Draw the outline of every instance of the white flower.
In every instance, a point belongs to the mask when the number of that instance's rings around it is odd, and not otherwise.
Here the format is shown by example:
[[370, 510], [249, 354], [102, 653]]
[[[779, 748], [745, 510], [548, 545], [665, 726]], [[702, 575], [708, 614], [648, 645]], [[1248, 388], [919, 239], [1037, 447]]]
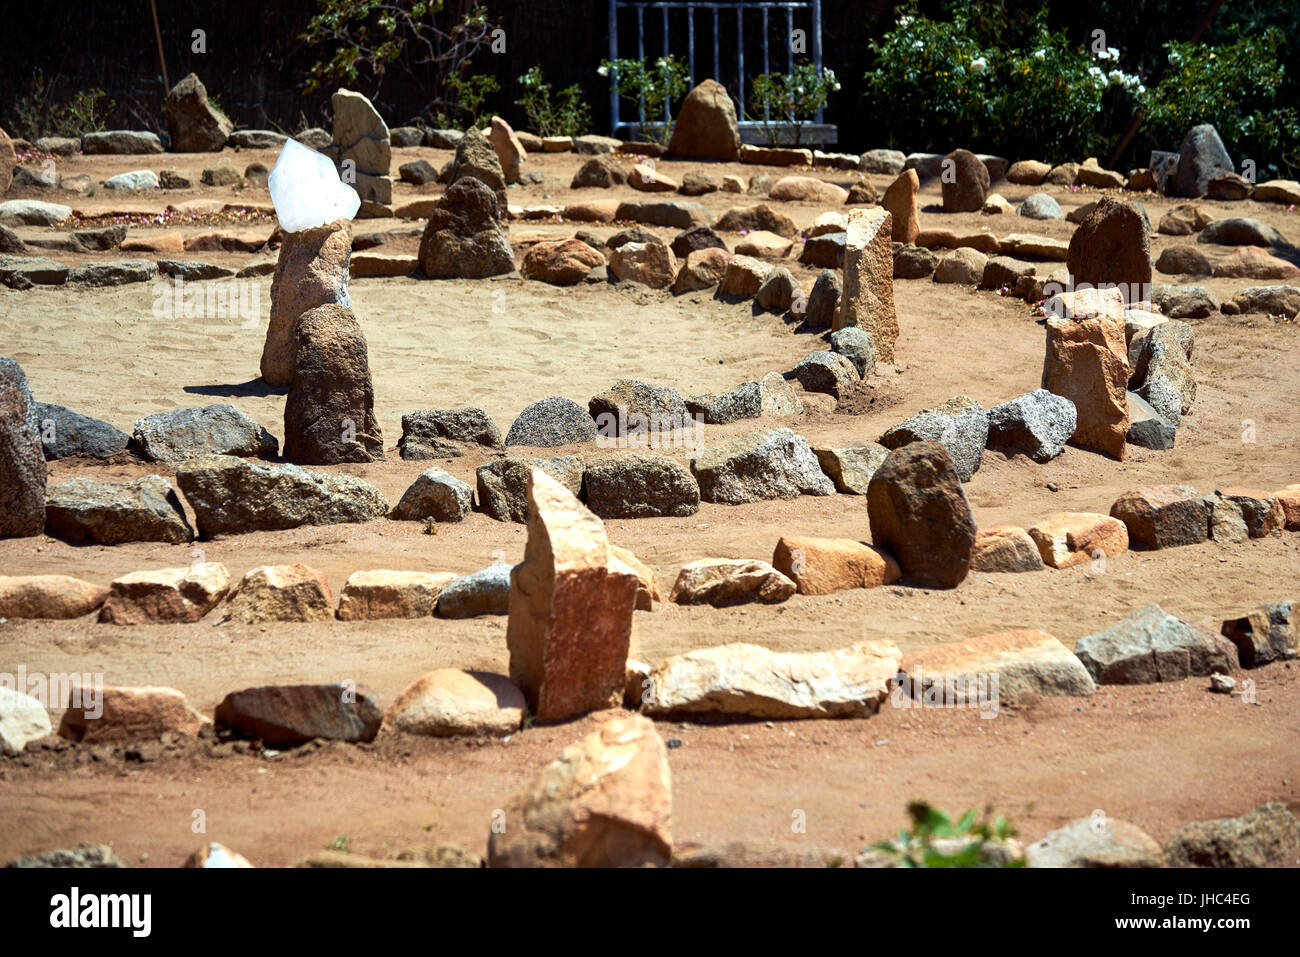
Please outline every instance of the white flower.
[[1046, 52], [1045, 50], [1040, 48], [1033, 53], [1034, 58], [1040, 60], [1045, 60]]
[[904, 28], [911, 24], [914, 19], [910, 16], [903, 16], [898, 18], [897, 25]]
[[925, 47], [921, 40], [917, 40], [912, 44], [912, 48], [916, 50], [921, 50]]
[[598, 68], [597, 73], [602, 77], [607, 77], [609, 72], [608, 67], [603, 65]]
[[1125, 79], [1125, 74], [1121, 71], [1117, 69], [1113, 69], [1107, 74], [1108, 78], [1111, 83], [1122, 83]]
[[981, 56], [972, 60], [970, 66], [971, 70], [976, 73], [984, 73], [988, 66], [986, 58]]
[[1117, 48], [1112, 47], [1108, 47], [1107, 52], [1109, 55], [1109, 59], [1113, 60], [1118, 61], [1120, 52]]

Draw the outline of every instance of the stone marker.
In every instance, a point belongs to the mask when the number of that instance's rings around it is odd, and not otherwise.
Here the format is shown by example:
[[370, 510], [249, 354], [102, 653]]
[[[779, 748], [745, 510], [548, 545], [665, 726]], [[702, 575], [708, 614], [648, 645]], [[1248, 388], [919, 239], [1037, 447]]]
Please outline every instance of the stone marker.
[[1077, 422], [1072, 441], [1080, 447], [1101, 452], [1122, 461], [1126, 454], [1126, 438], [1130, 422], [1127, 395], [1129, 372], [1122, 297], [1117, 289], [1105, 290], [1087, 290], [1060, 294], [1047, 304], [1046, 345], [1041, 388], [1069, 399], [1075, 405]]
[[0, 476], [0, 537], [40, 535], [46, 523], [46, 464], [42, 449], [40, 428], [31, 392], [22, 369], [14, 359], [0, 357]]
[[536, 721], [561, 721], [590, 711], [617, 705], [622, 701], [634, 605], [639, 582], [634, 571], [611, 555], [603, 525], [569, 490], [540, 469], [533, 469], [530, 475], [528, 537], [524, 561], [511, 572], [510, 606], [507, 633], [511, 679], [525, 694]]
[[796, 592], [796, 584], [764, 561], [717, 558], [707, 558], [688, 563], [682, 567], [670, 593], [670, 601], [679, 604], [710, 604], [716, 608], [754, 602], [769, 604], [783, 602]]
[[261, 360], [261, 375], [268, 385], [287, 386], [292, 382], [294, 368], [294, 337], [297, 320], [305, 312], [321, 305], [337, 305], [351, 310], [348, 286], [352, 245], [352, 229], [350, 220], [340, 220], [327, 225], [287, 233], [279, 252], [271, 289], [271, 314]]
[[739, 158], [740, 139], [734, 102], [723, 85], [712, 79], [706, 79], [688, 93], [678, 113], [668, 147], [669, 154], [675, 157], [709, 159], [734, 162]]
[[1235, 645], [1241, 667], [1254, 668], [1272, 661], [1294, 659], [1300, 652], [1300, 610], [1293, 601], [1279, 601], [1260, 606], [1243, 616], [1223, 621], [1220, 632]]
[[836, 328], [855, 325], [870, 334], [876, 344], [878, 358], [884, 362], [894, 363], [898, 326], [893, 293], [893, 264], [890, 214], [881, 208], [855, 208], [849, 213], [844, 270], [844, 289]]

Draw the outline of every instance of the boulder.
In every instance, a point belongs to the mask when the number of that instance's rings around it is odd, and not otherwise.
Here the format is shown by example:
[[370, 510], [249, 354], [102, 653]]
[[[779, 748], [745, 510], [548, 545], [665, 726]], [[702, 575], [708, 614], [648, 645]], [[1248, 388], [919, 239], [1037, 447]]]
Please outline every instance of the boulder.
[[1234, 172], [1234, 165], [1216, 129], [1210, 124], [1202, 124], [1192, 128], [1186, 135], [1181, 146], [1176, 171], [1173, 175], [1170, 191], [1175, 195], [1194, 198], [1207, 194], [1210, 179], [1220, 172]]
[[351, 309], [348, 287], [352, 246], [352, 230], [350, 221], [340, 220], [328, 225], [287, 233], [279, 252], [271, 287], [271, 313], [260, 366], [262, 376], [268, 385], [287, 386], [292, 381], [294, 370], [293, 348], [295, 327], [299, 316], [311, 309], [324, 305], [335, 305]]
[[514, 271], [513, 252], [502, 226], [505, 209], [491, 189], [475, 176], [463, 175], [452, 184], [438, 201], [428, 221], [419, 246], [420, 272], [432, 278], [484, 278]]
[[1079, 639], [1074, 652], [1098, 684], [1140, 684], [1183, 680], [1188, 677], [1230, 673], [1236, 670], [1237, 653], [1233, 644], [1222, 636], [1194, 626], [1166, 612], [1158, 604], [1148, 604], [1111, 627]]
[[230, 579], [224, 564], [208, 562], [195, 562], [192, 566], [133, 572], [115, 579], [110, 585], [109, 594], [99, 613], [99, 622], [123, 625], [194, 622], [200, 619], [229, 593]]
[[1156, 230], [1162, 234], [1176, 236], [1191, 235], [1200, 231], [1214, 221], [1213, 217], [1198, 204], [1182, 204], [1173, 208], [1162, 216]]
[[1300, 652], [1300, 610], [1293, 601], [1278, 601], [1259, 606], [1241, 617], [1223, 620], [1220, 633], [1235, 646], [1239, 663], [1244, 668], [1255, 668], [1273, 661], [1295, 659]]
[[1153, 450], [1167, 450], [1175, 447], [1176, 427], [1168, 422], [1143, 399], [1130, 391], [1127, 395], [1131, 420], [1126, 439], [1129, 444]]
[[0, 538], [40, 535], [46, 523], [46, 493], [47, 471], [42, 448], [41, 424], [25, 374], [20, 365], [12, 358], [0, 357], [0, 474], [5, 478], [0, 484]]
[[895, 176], [903, 171], [907, 157], [901, 151], [889, 149], [873, 149], [862, 153], [859, 159], [858, 169], [862, 172], [867, 173]]
[[1203, 286], [1197, 285], [1162, 285], [1155, 288], [1152, 298], [1153, 304], [1169, 319], [1196, 319], [1207, 318], [1219, 312], [1221, 304], [1217, 297]]
[[868, 490], [868, 511], [873, 543], [896, 557], [904, 575], [924, 587], [953, 588], [966, 578], [976, 528], [958, 473], [944, 445], [934, 441], [912, 441], [893, 451], [872, 477]]
[[783, 602], [796, 592], [797, 586], [793, 581], [765, 562], [754, 560], [715, 558], [707, 558], [688, 563], [681, 568], [670, 594], [670, 601], [684, 605], [705, 604], [721, 607], [757, 602], [768, 604]]
[[834, 483], [837, 491], [845, 494], [866, 495], [872, 477], [891, 451], [879, 443], [864, 443], [857, 446], [841, 448], [818, 448], [812, 449], [822, 470]]
[[309, 525], [324, 525], [367, 521], [385, 516], [390, 508], [383, 495], [370, 484], [349, 475], [314, 471], [287, 464], [255, 463], [229, 456], [218, 456], [184, 465], [177, 472], [177, 482], [193, 510], [199, 534], [204, 537], [261, 530], [280, 530]]
[[666, 749], [651, 720], [635, 715], [610, 720], [563, 751], [559, 758], [544, 768], [529, 789], [513, 798], [504, 809], [504, 828], [493, 828], [489, 839], [488, 862], [490, 867], [628, 867], [667, 866], [672, 856], [671, 816], [672, 808], [671, 781]]
[[1269, 286], [1253, 286], [1237, 291], [1232, 299], [1223, 304], [1223, 311], [1227, 314], [1230, 302], [1239, 314], [1264, 314], [1286, 318], [1294, 318], [1300, 310], [1300, 286], [1286, 285], [1273, 285]]
[[1197, 822], [1182, 828], [1166, 846], [1165, 850], [1171, 866], [1251, 868], [1292, 864], [1300, 848], [1300, 823], [1282, 803], [1270, 801], [1239, 817]]
[[382, 434], [373, 410], [374, 397], [366, 340], [351, 310], [334, 304], [313, 308], [299, 316], [294, 331], [294, 372], [285, 405], [285, 458], [298, 464], [320, 465], [383, 460]]
[[267, 622], [309, 622], [330, 621], [334, 616], [334, 598], [326, 577], [322, 572], [300, 563], [257, 566], [247, 571], [225, 606], [223, 620], [251, 624]]
[[1286, 240], [1276, 228], [1251, 218], [1233, 217], [1215, 220], [1206, 225], [1197, 236], [1197, 243], [1239, 246], [1272, 247], [1288, 247]]
[[875, 368], [876, 360], [876, 349], [874, 340], [870, 334], [857, 327], [846, 327], [832, 333], [828, 339], [832, 352], [843, 356], [851, 362], [860, 376], [864, 377]]
[[1262, 538], [1283, 527], [1285, 523], [1285, 513], [1273, 494], [1262, 490], [1244, 487], [1230, 487], [1215, 491], [1216, 496], [1224, 505], [1240, 512], [1250, 538]]
[[440, 618], [459, 619], [489, 615], [504, 615], [509, 612], [511, 589], [511, 566], [501, 561], [473, 573], [455, 578], [444, 586], [438, 598], [436, 613]]
[[179, 409], [150, 415], [135, 421], [132, 438], [135, 448], [145, 460], [178, 466], [190, 460], [211, 455], [229, 455], [243, 457], [274, 455], [280, 444], [269, 432], [233, 405], [219, 404], [205, 407]]
[[999, 525], [979, 528], [971, 551], [970, 566], [972, 572], [995, 573], [1018, 573], [1040, 571], [1045, 567], [1036, 545], [1026, 530], [1017, 526]]
[[519, 183], [523, 163], [527, 156], [527, 152], [510, 124], [499, 116], [494, 116], [491, 121], [488, 138], [496, 152], [506, 184]]
[[713, 228], [721, 232], [751, 232], [764, 231], [788, 238], [796, 236], [798, 232], [798, 226], [792, 218], [766, 204], [761, 204], [751, 207], [734, 207], [725, 212]]
[[528, 536], [524, 561], [512, 571], [507, 636], [511, 679], [523, 692], [536, 721], [560, 721], [595, 710], [622, 704], [632, 621], [639, 581], [635, 572], [611, 554], [603, 525], [569, 490], [538, 468], [530, 474]]
[[0, 685], [0, 755], [17, 755], [22, 753], [28, 743], [39, 740], [52, 733], [53, 728], [45, 706], [37, 699], [23, 692]]
[[1129, 376], [1122, 295], [1117, 289], [1065, 292], [1048, 303], [1047, 338], [1041, 388], [1072, 401], [1076, 407], [1077, 426], [1072, 440], [1076, 445], [1103, 453], [1122, 461], [1125, 456], [1125, 440], [1130, 422], [1126, 388]]
[[1077, 513], [1064, 512], [1054, 514], [1029, 530], [1044, 562], [1054, 568], [1065, 569], [1090, 561], [1104, 560], [1122, 554], [1128, 550], [1128, 536], [1126, 527], [1119, 519], [1094, 513]]
[[1284, 259], [1268, 254], [1264, 249], [1253, 246], [1245, 246], [1234, 251], [1219, 261], [1213, 268], [1213, 276], [1224, 278], [1283, 279], [1293, 280], [1300, 277], [1300, 267]]
[[618, 281], [635, 281], [654, 289], [666, 289], [672, 286], [678, 266], [675, 256], [667, 246], [659, 242], [651, 243], [628, 242], [610, 251], [608, 267], [609, 273]]
[[991, 681], [987, 692], [1005, 699], [1014, 699], [1029, 694], [1048, 696], [1087, 696], [1095, 690], [1093, 681], [1075, 656], [1054, 636], [1037, 630], [1017, 630], [950, 642], [919, 649], [905, 655], [899, 669], [903, 677], [897, 690], [919, 700], [942, 689], [944, 701], [962, 701], [962, 695], [971, 691], [967, 680], [972, 676], [996, 676], [996, 685]]
[[355, 572], [348, 577], [341, 593], [337, 611], [337, 618], [344, 621], [388, 619], [408, 619], [427, 618], [434, 614], [441, 592], [456, 576], [450, 573], [439, 573], [378, 569]]
[[138, 741], [158, 741], [164, 734], [195, 739], [209, 722], [190, 706], [181, 692], [172, 688], [151, 686], [133, 687], [104, 686], [92, 703], [73, 689], [57, 734], [66, 739], [88, 745], [109, 744]]
[[862, 378], [852, 362], [838, 353], [827, 351], [812, 352], [796, 365], [791, 374], [802, 385], [806, 392], [828, 394], [837, 398], [845, 397]]
[[503, 675], [455, 669], [438, 669], [423, 676], [403, 691], [389, 709], [385, 720], [393, 729], [406, 733], [437, 737], [501, 737], [511, 735], [521, 727], [527, 704], [521, 692]]
[[805, 595], [824, 595], [847, 589], [879, 587], [897, 580], [901, 575], [901, 570], [892, 556], [870, 545], [851, 539], [782, 536], [776, 547], [772, 562], [774, 568], [795, 583], [798, 593]]
[[1088, 284], [1093, 286], [1118, 285], [1126, 303], [1135, 303], [1145, 300], [1152, 273], [1148, 228], [1138, 210], [1127, 201], [1104, 195], [1071, 236], [1066, 263], [1076, 284]]
[[1164, 485], [1137, 488], [1120, 496], [1111, 507], [1109, 515], [1122, 521], [1127, 528], [1130, 544], [1149, 549], [1157, 549], [1196, 544], [1208, 540], [1209, 504], [1204, 496], [1190, 485]]
[[893, 295], [893, 258], [890, 238], [891, 222], [889, 213], [880, 208], [856, 208], [850, 211], [845, 253], [844, 288], [837, 328], [856, 326], [869, 333], [875, 341], [879, 360], [894, 363], [898, 324]]
[[165, 152], [162, 143], [156, 134], [146, 131], [113, 130], [84, 133], [81, 138], [82, 152], [87, 155], [131, 155], [154, 154]]
[[938, 442], [945, 447], [960, 480], [966, 483], [980, 467], [983, 452], [989, 440], [989, 418], [983, 407], [969, 396], [958, 396], [935, 408], [924, 410], [886, 431], [880, 438], [880, 444], [891, 450], [900, 448], [914, 442], [927, 441]]
[[520, 270], [522, 277], [557, 285], [572, 285], [584, 279], [592, 269], [605, 265], [606, 260], [603, 254], [577, 239], [566, 239], [538, 243], [529, 249], [521, 263]]
[[848, 191], [834, 184], [810, 176], [787, 176], [776, 181], [769, 191], [770, 198], [780, 201], [816, 203], [821, 205], [838, 206], [844, 205], [848, 197]]
[[1059, 455], [1074, 434], [1077, 423], [1076, 408], [1071, 400], [1042, 389], [1038, 389], [994, 407], [988, 411], [988, 447], [1025, 455], [1039, 463], [1046, 462]]
[[585, 469], [583, 484], [588, 509], [601, 518], [684, 517], [698, 512], [700, 496], [699, 486], [689, 469], [674, 459], [662, 455], [629, 454], [602, 458]]
[[533, 403], [525, 408], [511, 425], [505, 440], [506, 447], [521, 445], [537, 447], [550, 447], [581, 443], [595, 439], [597, 434], [596, 424], [589, 412], [577, 403], [562, 397], [551, 397]]
[[686, 259], [691, 253], [709, 249], [727, 250], [726, 244], [713, 228], [706, 226], [694, 226], [684, 230], [675, 237], [670, 245], [671, 250], [679, 258]]
[[10, 200], [0, 203], [0, 225], [11, 226], [54, 226], [72, 216], [72, 208], [66, 205], [50, 203], [34, 200]]
[[266, 746], [281, 749], [320, 739], [350, 742], [366, 742], [374, 740], [382, 723], [382, 715], [377, 698], [371, 691], [349, 683], [265, 686], [255, 687], [227, 694], [215, 708], [214, 723], [242, 737], [260, 740]]
[[733, 505], [758, 501], [795, 498], [802, 494], [831, 495], [835, 487], [821, 470], [805, 439], [788, 428], [779, 428], [768, 431], [756, 431], [701, 452], [691, 463], [691, 469], [699, 484], [701, 501]]
[[611, 218], [621, 221], [630, 221], [655, 226], [686, 229], [696, 225], [703, 225], [709, 223], [710, 215], [699, 203], [685, 203], [669, 201], [657, 201], [653, 202], [619, 202]]
[[755, 302], [761, 309], [779, 314], [783, 314], [790, 310], [796, 296], [802, 296], [802, 289], [792, 273], [785, 266], [776, 266], [769, 270], [755, 295]]
[[109, 591], [107, 587], [64, 575], [32, 575], [28, 576], [0, 576], [0, 619], [47, 619], [62, 620], [76, 618], [98, 610], [106, 599]]
[[941, 175], [942, 205], [945, 212], [977, 212], [983, 207], [990, 183], [988, 170], [975, 154], [963, 149], [957, 149], [948, 154], [941, 163]]
[[939, 259], [938, 255], [928, 249], [910, 244], [895, 244], [893, 251], [893, 277], [905, 279], [919, 279], [933, 275]]
[[438, 522], [457, 522], [463, 520], [472, 509], [473, 491], [469, 485], [439, 468], [431, 468], [421, 474], [408, 488], [389, 517], [395, 520], [424, 520], [431, 519]]
[[1025, 866], [1031, 868], [1157, 868], [1165, 866], [1165, 854], [1159, 844], [1137, 826], [1127, 822], [1103, 816], [1079, 819], [1053, 831], [1025, 849]]
[[492, 518], [501, 521], [526, 522], [528, 517], [527, 502], [527, 488], [531, 469], [540, 468], [559, 481], [576, 496], [581, 492], [585, 464], [579, 455], [549, 458], [530, 458], [508, 457], [480, 466], [476, 473], [477, 496], [479, 508]]
[[685, 260], [678, 270], [671, 291], [676, 294], [705, 289], [720, 284], [725, 274], [732, 255], [727, 250], [719, 248], [707, 248], [690, 252], [686, 255]]
[[709, 159], [734, 162], [739, 158], [740, 142], [735, 105], [725, 88], [715, 80], [707, 78], [690, 91], [678, 112], [668, 147], [669, 154], [676, 157]]
[[194, 532], [187, 520], [179, 498], [167, 480], [156, 474], [139, 479], [119, 481], [99, 481], [78, 477], [51, 488], [46, 499], [46, 528], [51, 535], [73, 543], [93, 543], [108, 545], [142, 541], [184, 543], [194, 539]]
[[891, 220], [890, 238], [896, 243], [914, 244], [919, 233], [919, 207], [917, 196], [919, 189], [919, 178], [915, 170], [910, 169], [901, 173], [886, 191], [881, 200], [881, 206], [890, 214]]
[[500, 451], [504, 449], [504, 441], [497, 426], [484, 410], [474, 407], [453, 409], [423, 410], [402, 415], [403, 433], [398, 445], [402, 459], [418, 459], [458, 457], [478, 445], [483, 450]]
[[736, 643], [702, 649], [669, 658], [651, 672], [646, 712], [656, 715], [720, 714], [736, 717], [779, 720], [840, 717], [867, 717], [877, 712], [888, 694], [889, 682], [897, 672], [902, 657], [893, 642], [867, 640], [850, 647], [826, 652], [776, 652], [754, 644]]
[[961, 247], [940, 258], [934, 269], [933, 281], [948, 284], [981, 285], [988, 259], [985, 254], [969, 247]]
[[1045, 193], [1033, 193], [1024, 200], [1017, 209], [1018, 214], [1027, 218], [1038, 220], [1047, 220], [1064, 219], [1064, 214], [1060, 206], [1053, 197]]
[[106, 263], [90, 263], [72, 268], [68, 274], [68, 282], [93, 287], [108, 287], [150, 281], [157, 275], [157, 265], [149, 260], [120, 260]]

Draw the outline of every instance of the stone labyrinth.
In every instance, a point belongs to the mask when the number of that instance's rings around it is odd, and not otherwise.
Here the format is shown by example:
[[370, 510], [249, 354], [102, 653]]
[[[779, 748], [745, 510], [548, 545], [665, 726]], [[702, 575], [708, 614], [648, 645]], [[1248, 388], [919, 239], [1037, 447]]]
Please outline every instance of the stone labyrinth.
[[[744, 816], [674, 832], [683, 798], [669, 771], [685, 744], [769, 733], [849, 735], [860, 750], [911, 739], [892, 711], [984, 712], [1033, 706], [1079, 719], [1167, 683], [1190, 710], [1288, 694], [1294, 716], [1300, 492], [1293, 363], [1300, 286], [1295, 181], [1245, 182], [1212, 127], [1191, 129], [1173, 163], [1128, 171], [972, 154], [839, 153], [741, 145], [732, 101], [710, 80], [685, 98], [668, 148], [598, 136], [536, 138], [495, 117], [484, 131], [391, 128], [362, 94], [333, 95], [334, 128], [295, 135], [229, 128], [192, 75], [170, 93], [170, 153], [153, 133], [114, 131], [31, 143], [0, 137], [0, 600], [0, 740], [7, 774], [72, 775], [79, 766], [234, 761], [387, 760], [428, 739], [556, 753], [517, 759], [511, 792], [480, 795], [425, 864], [597, 864], [881, 862], [838, 833], [796, 852], [714, 847], [769, 836]], [[1066, 807], [989, 851], [1034, 865], [1202, 863], [1223, 829], [1255, 828], [1294, 858], [1300, 833], [1271, 777], [1249, 792], [1255, 818], [1222, 821], [1194, 806], [1156, 837], [1122, 820], [1102, 840], [1084, 827], [1092, 804]], [[404, 863], [371, 846], [368, 859], [306, 844], [268, 855], [332, 865]], [[591, 322], [592, 352], [557, 357], [565, 322]], [[259, 860], [259, 845], [211, 843], [190, 860]], [[499, 353], [455, 343], [488, 329], [512, 374], [475, 378]], [[100, 343], [72, 376], [59, 370], [79, 339]], [[10, 833], [6, 859], [46, 850]], [[67, 844], [104, 839], [65, 822]], [[477, 766], [456, 766], [470, 792]], [[63, 854], [113, 855], [89, 844]]]

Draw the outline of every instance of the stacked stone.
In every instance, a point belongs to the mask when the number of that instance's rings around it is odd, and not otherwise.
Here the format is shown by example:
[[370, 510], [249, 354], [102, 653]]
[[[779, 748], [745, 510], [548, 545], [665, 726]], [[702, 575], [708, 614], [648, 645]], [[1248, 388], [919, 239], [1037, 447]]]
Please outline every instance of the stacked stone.
[[[342, 168], [345, 182], [350, 171], [355, 174], [354, 186], [362, 201], [360, 213], [361, 218], [380, 212], [374, 207], [392, 205], [391, 144], [388, 126], [367, 97], [357, 92], [341, 89], [333, 95], [331, 102], [334, 115], [333, 142], [325, 152]], [[350, 161], [355, 168], [345, 166]]]

